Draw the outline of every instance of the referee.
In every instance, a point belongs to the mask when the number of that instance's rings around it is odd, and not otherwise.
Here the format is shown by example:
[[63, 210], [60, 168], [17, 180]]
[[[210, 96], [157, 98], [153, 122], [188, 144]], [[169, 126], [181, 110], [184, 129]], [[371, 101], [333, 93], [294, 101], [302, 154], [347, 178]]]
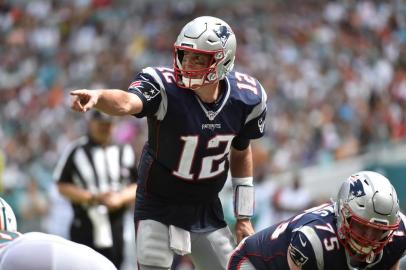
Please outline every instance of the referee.
[[89, 116], [88, 135], [78, 139], [66, 148], [57, 165], [54, 172], [54, 178], [58, 185], [59, 192], [72, 203], [74, 215], [70, 230], [70, 237], [72, 241], [86, 245], [94, 249], [108, 258], [119, 268], [123, 260], [123, 253], [124, 241], [123, 230], [124, 214], [129, 204], [133, 203], [135, 199], [137, 173], [134, 149], [129, 145], [118, 145], [111, 142], [113, 123], [113, 117], [93, 109]]

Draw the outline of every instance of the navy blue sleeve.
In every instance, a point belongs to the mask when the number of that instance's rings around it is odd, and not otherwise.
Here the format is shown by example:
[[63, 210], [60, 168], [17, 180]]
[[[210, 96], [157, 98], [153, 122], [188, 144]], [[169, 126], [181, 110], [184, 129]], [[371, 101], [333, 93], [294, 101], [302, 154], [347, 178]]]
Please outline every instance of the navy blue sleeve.
[[298, 231], [293, 233], [288, 251], [288, 254], [297, 267], [301, 267], [302, 270], [311, 270], [318, 269], [314, 251], [312, 246], [310, 242], [302, 232]]
[[241, 131], [238, 136], [241, 137], [248, 139], [254, 139], [262, 137], [264, 133], [265, 129], [266, 109], [267, 108], [265, 108], [258, 117], [255, 118], [246, 123]]
[[236, 149], [240, 151], [244, 150], [249, 146], [250, 142], [250, 140], [241, 136], [236, 136], [232, 141], [232, 146]]
[[131, 83], [128, 88], [128, 92], [135, 94], [140, 98], [143, 104], [143, 108], [141, 112], [133, 116], [140, 118], [147, 116], [153, 116], [158, 110], [162, 99], [161, 94], [160, 86], [150, 74], [140, 72]]

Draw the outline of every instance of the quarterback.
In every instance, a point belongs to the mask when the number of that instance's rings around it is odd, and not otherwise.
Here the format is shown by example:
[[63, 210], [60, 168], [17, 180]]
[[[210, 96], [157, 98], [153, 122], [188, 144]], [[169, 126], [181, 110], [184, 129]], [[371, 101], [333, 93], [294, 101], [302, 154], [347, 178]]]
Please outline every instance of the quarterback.
[[230, 169], [234, 189], [237, 242], [254, 232], [249, 218], [253, 215], [254, 197], [250, 140], [263, 136], [265, 121], [267, 96], [261, 84], [253, 77], [233, 70], [236, 51], [236, 37], [230, 26], [222, 20], [214, 17], [204, 16], [195, 19], [185, 25], [178, 36], [174, 45], [173, 67], [147, 67], [137, 74], [126, 91], [114, 89], [76, 90], [71, 92], [73, 109], [82, 112], [95, 108], [113, 115], [133, 115], [137, 117], [148, 117], [148, 138], [140, 160], [135, 212], [137, 259], [140, 269], [169, 269], [175, 253], [180, 255], [189, 254], [198, 269], [224, 270], [235, 242], [225, 222], [221, 203], [218, 195], [227, 179]]

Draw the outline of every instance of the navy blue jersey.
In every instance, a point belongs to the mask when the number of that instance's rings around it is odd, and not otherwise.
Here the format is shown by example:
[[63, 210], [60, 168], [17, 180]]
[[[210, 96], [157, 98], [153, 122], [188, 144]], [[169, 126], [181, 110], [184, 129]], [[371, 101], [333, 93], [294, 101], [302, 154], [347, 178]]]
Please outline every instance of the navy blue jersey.
[[[363, 269], [367, 266], [366, 264], [357, 268], [351, 267], [347, 262], [347, 256], [344, 248], [338, 240], [336, 222], [336, 218], [332, 204], [326, 204], [310, 209], [288, 220], [275, 225], [261, 231], [249, 237], [243, 242], [239, 246], [234, 252], [230, 260], [228, 270], [236, 270], [241, 263], [248, 258], [257, 270], [282, 270], [289, 269], [287, 260], [288, 250], [290, 250], [290, 256], [294, 262], [304, 270], [320, 270], [325, 269], [334, 270]], [[393, 238], [385, 247], [382, 253], [376, 256], [375, 261], [366, 269], [381, 270], [388, 270], [402, 257], [406, 249], [405, 224], [405, 219], [402, 213], [402, 220], [399, 229], [395, 233]]]
[[258, 138], [263, 135], [266, 110], [266, 93], [257, 80], [245, 74], [234, 72], [229, 74], [220, 83], [221, 94], [216, 102], [208, 104], [202, 102], [192, 90], [180, 88], [174, 83], [173, 70], [168, 68], [145, 68], [131, 84], [128, 91], [139, 96], [143, 103], [143, 110], [135, 116], [140, 117], [146, 116], [148, 120], [148, 140], [144, 147], [139, 166], [139, 174], [135, 216], [135, 220], [152, 219], [167, 224], [172, 224], [191, 231], [208, 231], [220, 228], [225, 226], [221, 204], [218, 195], [228, 177], [229, 162], [228, 157], [233, 139], [238, 138], [246, 140]]

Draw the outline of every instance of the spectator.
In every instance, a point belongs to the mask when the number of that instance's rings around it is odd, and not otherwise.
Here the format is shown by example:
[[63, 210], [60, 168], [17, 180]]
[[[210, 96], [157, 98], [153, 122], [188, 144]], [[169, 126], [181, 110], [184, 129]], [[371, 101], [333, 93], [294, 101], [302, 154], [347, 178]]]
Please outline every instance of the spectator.
[[19, 204], [22, 221], [19, 227], [19, 231], [23, 233], [33, 231], [43, 231], [45, 230], [43, 222], [46, 215], [49, 209], [48, 199], [42, 190], [38, 186], [37, 180], [32, 178], [27, 180], [30, 182], [27, 184], [26, 188], [20, 198], [21, 198]]
[[310, 207], [313, 203], [312, 198], [308, 192], [302, 187], [300, 173], [296, 171], [292, 175], [289, 185], [284, 185], [271, 179], [267, 179], [259, 184], [256, 190], [256, 197], [258, 201], [257, 213], [256, 214], [257, 218], [255, 228], [258, 231], [270, 226], [276, 224], [301, 211]]

